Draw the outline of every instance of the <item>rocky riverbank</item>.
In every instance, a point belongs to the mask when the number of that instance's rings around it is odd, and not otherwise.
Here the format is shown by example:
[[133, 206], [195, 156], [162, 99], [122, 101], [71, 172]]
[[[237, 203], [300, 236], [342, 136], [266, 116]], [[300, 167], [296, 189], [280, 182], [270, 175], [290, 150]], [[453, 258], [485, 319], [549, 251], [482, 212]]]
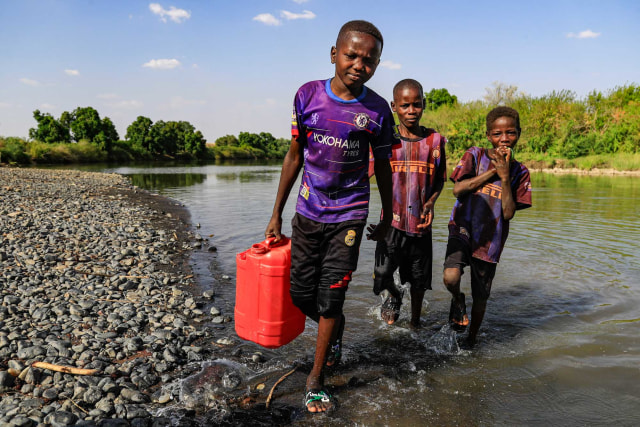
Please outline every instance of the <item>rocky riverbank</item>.
[[[175, 402], [181, 390], [165, 386], [191, 371], [203, 368], [196, 362], [215, 359], [225, 352], [229, 339], [212, 336], [215, 330], [231, 337], [233, 329], [223, 327], [232, 319], [213, 307], [213, 291], [197, 292], [188, 263], [189, 252], [205, 241], [190, 229], [188, 211], [178, 203], [133, 187], [123, 176], [74, 171], [4, 168], [0, 173], [0, 425], [22, 426], [43, 425], [173, 425], [169, 416], [161, 416], [163, 407]], [[217, 405], [227, 410], [226, 401], [220, 400]], [[217, 324], [219, 329], [201, 326]]]

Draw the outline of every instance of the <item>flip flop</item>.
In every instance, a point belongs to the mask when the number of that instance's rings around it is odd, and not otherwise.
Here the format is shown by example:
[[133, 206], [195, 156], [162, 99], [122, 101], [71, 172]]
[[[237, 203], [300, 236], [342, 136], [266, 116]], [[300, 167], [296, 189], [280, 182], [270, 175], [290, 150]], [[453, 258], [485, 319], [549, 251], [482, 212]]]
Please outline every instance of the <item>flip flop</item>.
[[466, 311], [465, 293], [460, 293], [460, 297], [463, 303], [459, 305], [455, 298], [452, 298], [451, 303], [449, 317], [449, 321], [452, 329], [458, 332], [461, 332], [465, 330], [469, 323], [469, 320]]
[[381, 307], [381, 318], [386, 321], [387, 325], [391, 325], [399, 319], [403, 296], [404, 292], [402, 291], [400, 294], [400, 298], [397, 299], [390, 295], [385, 300]]
[[[303, 403], [309, 413], [318, 413], [327, 412], [336, 408], [337, 404], [337, 399], [336, 399], [324, 389], [309, 389], [305, 391], [305, 395]], [[331, 406], [325, 411], [319, 411], [313, 412], [309, 410], [309, 404], [314, 403], [314, 402], [331, 403]]]
[[341, 315], [339, 328], [336, 339], [334, 343], [329, 345], [327, 357], [325, 363], [328, 368], [334, 368], [340, 363], [342, 355], [342, 337], [344, 332], [345, 322], [345, 316]]

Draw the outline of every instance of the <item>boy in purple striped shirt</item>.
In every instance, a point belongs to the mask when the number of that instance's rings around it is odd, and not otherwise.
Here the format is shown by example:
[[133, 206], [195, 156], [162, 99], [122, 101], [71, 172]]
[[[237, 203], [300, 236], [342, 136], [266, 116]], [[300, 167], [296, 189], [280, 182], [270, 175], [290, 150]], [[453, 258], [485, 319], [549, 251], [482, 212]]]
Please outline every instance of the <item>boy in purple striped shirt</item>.
[[[391, 213], [391, 174], [389, 160], [392, 141], [393, 116], [385, 100], [364, 85], [373, 75], [379, 63], [383, 45], [382, 35], [374, 25], [365, 21], [350, 21], [341, 28], [335, 45], [331, 49], [331, 63], [335, 65], [335, 75], [332, 79], [308, 82], [299, 89], [294, 100], [291, 146], [284, 160], [273, 213], [264, 235], [280, 240], [283, 208], [302, 168], [302, 179], [297, 191], [296, 213], [292, 221], [291, 252], [291, 295], [293, 303], [319, 325], [313, 367], [307, 378], [304, 403], [309, 412], [323, 412], [334, 408], [336, 403], [324, 386], [323, 374], [326, 366], [334, 366], [340, 361], [345, 320], [342, 310], [348, 284], [357, 265], [359, 248], [366, 222], [370, 194], [368, 172], [369, 147], [375, 156], [375, 172], [384, 210]], [[384, 238], [392, 219], [386, 215], [367, 237], [374, 240]]]

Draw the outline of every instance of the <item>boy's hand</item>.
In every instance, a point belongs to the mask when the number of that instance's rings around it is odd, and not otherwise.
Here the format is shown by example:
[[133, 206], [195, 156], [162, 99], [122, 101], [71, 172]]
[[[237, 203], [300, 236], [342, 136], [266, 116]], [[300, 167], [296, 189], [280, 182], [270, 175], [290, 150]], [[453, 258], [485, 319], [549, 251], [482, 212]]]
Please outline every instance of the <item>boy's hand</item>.
[[265, 238], [274, 237], [274, 243], [278, 243], [281, 239], [281, 231], [282, 219], [279, 217], [272, 217], [265, 231]]
[[432, 223], [434, 215], [433, 214], [433, 204], [427, 201], [424, 206], [420, 216], [422, 222], [415, 227], [419, 230], [423, 230], [428, 228]]
[[508, 180], [509, 178], [510, 167], [511, 153], [511, 149], [508, 147], [498, 147], [495, 151], [495, 160], [491, 160], [491, 161], [495, 168], [497, 173], [501, 180]]
[[377, 225], [369, 224], [367, 227], [367, 231], [370, 233], [366, 235], [368, 240], [372, 240], [376, 241], [381, 240], [385, 238], [390, 226], [389, 222], [381, 221]]

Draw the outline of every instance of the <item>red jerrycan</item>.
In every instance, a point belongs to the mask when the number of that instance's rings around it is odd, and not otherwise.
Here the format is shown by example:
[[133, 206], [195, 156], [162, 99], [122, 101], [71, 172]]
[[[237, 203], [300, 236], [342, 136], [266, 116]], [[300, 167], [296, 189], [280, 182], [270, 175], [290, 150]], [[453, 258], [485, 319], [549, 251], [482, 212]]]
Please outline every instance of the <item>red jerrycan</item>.
[[288, 343], [302, 333], [305, 327], [305, 316], [292, 302], [289, 291], [290, 284], [291, 244], [289, 237], [282, 236], [281, 242], [274, 244], [274, 238], [269, 238], [260, 243], [253, 244], [251, 248], [236, 255], [236, 281], [235, 328], [237, 335], [241, 338], [252, 341], [266, 348], [276, 348]]

